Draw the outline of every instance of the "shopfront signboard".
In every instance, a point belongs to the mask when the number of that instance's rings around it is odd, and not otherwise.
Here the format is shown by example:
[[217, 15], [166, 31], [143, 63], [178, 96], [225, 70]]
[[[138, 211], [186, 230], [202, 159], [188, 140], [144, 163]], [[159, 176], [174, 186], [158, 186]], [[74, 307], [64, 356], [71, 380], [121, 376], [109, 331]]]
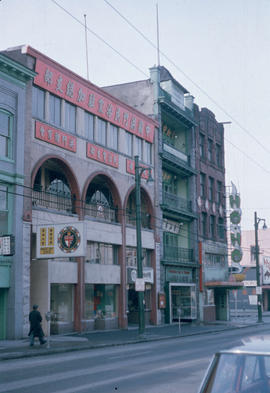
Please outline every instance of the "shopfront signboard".
[[[143, 269], [143, 278], [146, 283], [154, 284], [154, 275], [153, 268], [149, 268], [145, 267]], [[128, 267], [127, 270], [127, 281], [130, 285], [131, 284], [136, 282], [137, 274], [137, 269], [133, 267]]]
[[60, 224], [42, 225], [37, 225], [37, 258], [39, 259], [46, 258], [44, 259], [53, 258], [74, 257], [85, 256], [85, 234], [84, 223], [80, 222], [73, 223]]
[[192, 269], [186, 268], [171, 267], [166, 269], [166, 280], [167, 282], [178, 283], [192, 283]]

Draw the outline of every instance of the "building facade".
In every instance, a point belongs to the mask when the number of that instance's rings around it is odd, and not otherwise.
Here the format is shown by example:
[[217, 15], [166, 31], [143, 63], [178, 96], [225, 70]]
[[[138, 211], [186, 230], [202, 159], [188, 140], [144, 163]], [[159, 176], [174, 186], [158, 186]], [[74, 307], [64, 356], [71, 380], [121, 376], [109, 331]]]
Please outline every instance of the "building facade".
[[[24, 264], [21, 253], [25, 239], [23, 223], [24, 165], [24, 146], [26, 98], [26, 83], [36, 75], [33, 71], [1, 54], [0, 55], [0, 237], [1, 244], [0, 267], [0, 339], [9, 339], [21, 337], [23, 333], [22, 324], [27, 307], [28, 298], [27, 293], [29, 287], [28, 272], [28, 267]], [[8, 235], [8, 239], [15, 239], [14, 249], [8, 252], [4, 251], [3, 235]]]
[[197, 240], [197, 221], [195, 147], [195, 123], [193, 108], [193, 98], [183, 86], [177, 81], [173, 77], [165, 67], [153, 67], [150, 71], [150, 79], [113, 86], [105, 87], [104, 90], [110, 93], [158, 121], [160, 126], [158, 143], [156, 149], [156, 170], [158, 181], [156, 185], [156, 192], [158, 205], [156, 223], [159, 235], [157, 247], [160, 258], [160, 268], [158, 272], [159, 318], [160, 322], [172, 323], [180, 319], [190, 321], [197, 320], [199, 316], [199, 286], [199, 272]]
[[[60, 333], [86, 330], [120, 328], [126, 328], [129, 323], [138, 323], [138, 298], [135, 290], [136, 270], [136, 241], [134, 155], [140, 156], [140, 166], [152, 168], [152, 178], [157, 179], [155, 164], [155, 141], [158, 135], [156, 122], [134, 109], [30, 47], [23, 47], [15, 50], [7, 50], [6, 55], [22, 63], [36, 73], [34, 80], [28, 83], [26, 100], [27, 112], [25, 135], [24, 185], [23, 226], [25, 241], [22, 248], [21, 258], [29, 269], [30, 295], [28, 306], [24, 314], [24, 335], [28, 330], [27, 315], [32, 304], [39, 304], [43, 317], [50, 310], [50, 328], [52, 333]], [[141, 190], [143, 271], [145, 279], [145, 311], [146, 323], [157, 324], [157, 296], [156, 231], [155, 227], [156, 207], [155, 195], [156, 181], [149, 183], [142, 175]]]
[[[241, 233], [241, 246], [243, 255], [240, 264], [242, 270], [238, 276], [241, 276], [243, 287], [238, 290], [233, 292], [230, 297], [230, 305], [232, 310], [240, 311], [245, 310], [257, 310], [257, 298], [256, 289], [257, 285], [256, 264], [256, 257], [255, 234], [255, 230], [243, 230]], [[270, 311], [270, 228], [262, 229], [262, 224], [258, 230], [259, 262], [260, 284], [262, 287], [262, 297], [263, 303], [262, 311]]]
[[201, 267], [200, 280], [200, 313], [202, 321], [227, 320], [229, 317], [229, 310], [228, 291], [234, 284], [227, 281], [229, 277], [228, 270], [228, 252], [226, 230], [226, 204], [225, 181], [224, 142], [224, 128], [222, 123], [218, 123], [213, 113], [206, 108], [199, 109], [196, 105], [195, 110], [195, 118], [197, 123], [196, 130], [196, 168], [198, 172], [197, 179], [198, 232], [199, 250], [199, 262]]

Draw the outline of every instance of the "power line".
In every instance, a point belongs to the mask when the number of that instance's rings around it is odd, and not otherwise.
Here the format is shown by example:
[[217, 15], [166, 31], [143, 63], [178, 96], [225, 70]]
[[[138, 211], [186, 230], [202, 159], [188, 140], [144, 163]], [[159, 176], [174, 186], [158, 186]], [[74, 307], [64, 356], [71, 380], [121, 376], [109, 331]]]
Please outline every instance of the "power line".
[[89, 32], [95, 36], [96, 38], [102, 42], [112, 50], [124, 60], [134, 67], [136, 69], [145, 76], [148, 77], [148, 75], [142, 70], [132, 62], [125, 56], [122, 54], [116, 49], [101, 37], [96, 33], [92, 30], [85, 26], [85, 23], [82, 22], [70, 12], [65, 8], [59, 4], [56, 0], [51, 0], [53, 3], [61, 9], [72, 18], [81, 25]]
[[[251, 137], [263, 148], [270, 154], [270, 151], [263, 145], [247, 130], [236, 120], [223, 108], [203, 89], [195, 82], [172, 60], [167, 56], [164, 52], [160, 51], [161, 54], [177, 69], [193, 84], [204, 94], [232, 120], [245, 132]], [[147, 74], [132, 62], [128, 58], [123, 55], [95, 32], [87, 27], [87, 30], [106, 45], [121, 57], [145, 76], [148, 77], [148, 74]], [[157, 46], [134, 25], [123, 15], [113, 6], [106, 0], [104, 0], [106, 3], [108, 5], [122, 18], [139, 34], [153, 47], [157, 50]], [[270, 174], [270, 171], [260, 165], [257, 161], [252, 158], [231, 142], [225, 138], [224, 139], [233, 146], [251, 161], [261, 169], [266, 172]], [[77, 18], [70, 12], [62, 6], [55, 1], [57, 0], [50, 0], [71, 17], [85, 28], [85, 24]]]
[[[171, 59], [166, 55], [163, 51], [159, 50], [162, 55], [166, 59], [180, 72], [196, 87], [207, 97], [227, 116], [241, 129], [246, 133], [262, 148], [270, 155], [270, 150], [257, 139], [253, 134], [240, 124], [240, 122], [227, 112], [229, 111], [224, 108], [202, 88], [190, 77]], [[158, 49], [155, 43], [154, 43], [132, 23], [117, 9], [107, 0], [103, 1], [108, 5], [123, 19], [140, 35], [154, 48], [157, 50]]]

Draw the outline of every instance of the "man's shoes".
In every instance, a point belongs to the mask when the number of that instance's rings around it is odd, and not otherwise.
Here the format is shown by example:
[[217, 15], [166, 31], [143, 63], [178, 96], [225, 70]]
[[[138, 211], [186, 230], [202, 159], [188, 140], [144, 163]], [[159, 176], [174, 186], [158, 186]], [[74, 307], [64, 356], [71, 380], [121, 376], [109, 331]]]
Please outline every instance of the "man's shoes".
[[44, 345], [47, 341], [45, 340], [41, 342], [40, 345]]

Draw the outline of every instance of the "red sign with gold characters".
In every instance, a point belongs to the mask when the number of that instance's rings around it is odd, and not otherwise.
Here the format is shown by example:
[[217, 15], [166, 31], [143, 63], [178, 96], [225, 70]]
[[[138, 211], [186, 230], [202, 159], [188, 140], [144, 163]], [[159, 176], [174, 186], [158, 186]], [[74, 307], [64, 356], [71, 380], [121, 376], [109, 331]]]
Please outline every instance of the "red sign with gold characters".
[[118, 169], [119, 166], [119, 155], [111, 151], [105, 149], [101, 147], [88, 142], [87, 145], [87, 151], [86, 153], [87, 157], [95, 160]]
[[[133, 160], [127, 159], [126, 162], [126, 172], [131, 174], [135, 175], [135, 161]], [[149, 176], [149, 171], [145, 170], [144, 172], [143, 170], [141, 177], [147, 180]], [[140, 164], [140, 167], [145, 168], [143, 167], [148, 168], [147, 166], [143, 165]]]
[[36, 138], [49, 143], [70, 151], [75, 152], [76, 152], [76, 137], [64, 132], [57, 129], [55, 129], [45, 124], [38, 121], [36, 121], [36, 125], [35, 136]]
[[122, 103], [115, 98], [104, 92], [99, 88], [73, 73], [65, 69], [48, 58], [46, 62], [46, 58], [28, 46], [27, 53], [37, 58], [35, 70], [37, 74], [34, 80], [35, 84], [68, 101], [126, 130], [152, 143], [154, 139], [154, 131], [155, 125], [153, 121], [135, 110]]

